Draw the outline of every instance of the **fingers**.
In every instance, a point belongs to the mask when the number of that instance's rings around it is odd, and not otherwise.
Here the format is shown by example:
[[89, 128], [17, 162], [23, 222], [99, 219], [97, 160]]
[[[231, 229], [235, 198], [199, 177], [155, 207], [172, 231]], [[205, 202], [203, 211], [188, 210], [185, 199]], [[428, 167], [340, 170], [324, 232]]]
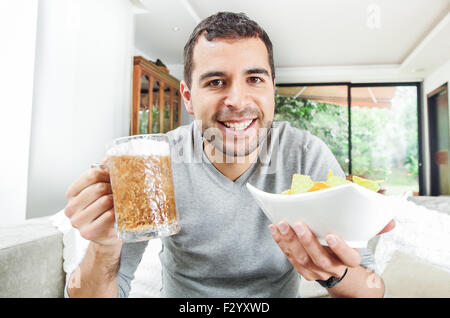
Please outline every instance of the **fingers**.
[[275, 240], [290, 261], [294, 261], [297, 262], [303, 266], [307, 265], [310, 260], [309, 259], [308, 255], [301, 245], [302, 244], [298, 244], [298, 240], [295, 234], [287, 223], [281, 222], [278, 226], [278, 228], [271, 224], [271, 231]]
[[332, 252], [337, 256], [342, 263], [349, 267], [356, 267], [360, 265], [361, 260], [359, 252], [355, 249], [349, 247], [345, 241], [341, 239], [338, 235], [333, 234], [329, 234], [326, 238], [327, 243]]
[[76, 196], [71, 199], [67, 205], [65, 209], [65, 214], [70, 218], [86, 208], [94, 202], [103, 196], [110, 195], [112, 191], [110, 183], [101, 182], [99, 183], [93, 184], [84, 189]]
[[109, 173], [105, 170], [95, 168], [87, 171], [70, 186], [66, 194], [69, 201], [65, 208], [65, 214], [70, 220], [73, 227], [78, 229], [83, 238], [105, 245], [117, 244], [118, 239], [116, 230], [113, 226], [115, 221], [113, 196], [111, 185], [109, 179]]
[[79, 213], [74, 214], [71, 218], [71, 222], [72, 226], [76, 228], [80, 228], [84, 225], [90, 223], [96, 219], [102, 214], [107, 211], [113, 208], [113, 194], [109, 194], [103, 196], [99, 198], [85, 209]]
[[331, 274], [320, 269], [311, 259], [300, 242], [297, 236], [290, 226], [285, 222], [281, 222], [277, 227], [272, 224], [269, 228], [275, 241], [299, 274], [303, 276], [307, 280], [319, 280], [317, 279], [325, 280], [329, 278]]
[[358, 251], [348, 246], [340, 237], [335, 234], [331, 234], [326, 237], [327, 242], [329, 246], [327, 247], [322, 246], [310, 229], [305, 224], [301, 223], [295, 224], [292, 229], [286, 222], [280, 222], [277, 227], [273, 224], [269, 226], [272, 236], [293, 266], [306, 280], [327, 280], [331, 276], [340, 277], [347, 267], [356, 267], [360, 265], [360, 256]]
[[95, 241], [101, 244], [106, 244], [110, 245], [118, 242], [117, 233], [114, 227], [115, 217], [114, 212], [114, 208], [103, 213], [96, 219], [93, 222], [87, 223], [80, 228], [80, 233], [82, 237], [88, 240]]
[[377, 235], [379, 235], [390, 231], [394, 229], [396, 224], [395, 225], [395, 220], [391, 220]]
[[109, 175], [108, 171], [101, 169], [89, 169], [80, 177], [73, 183], [69, 187], [66, 192], [66, 198], [69, 200], [78, 195], [81, 191], [90, 186], [94, 184], [102, 182], [107, 183], [111, 182], [110, 181]]
[[294, 229], [301, 244], [304, 248], [306, 252], [312, 260], [314, 264], [318, 266], [322, 270], [334, 276], [339, 277], [342, 273], [343, 261], [337, 259], [330, 254], [319, 242], [316, 237], [306, 225], [302, 223], [298, 223], [294, 225]]

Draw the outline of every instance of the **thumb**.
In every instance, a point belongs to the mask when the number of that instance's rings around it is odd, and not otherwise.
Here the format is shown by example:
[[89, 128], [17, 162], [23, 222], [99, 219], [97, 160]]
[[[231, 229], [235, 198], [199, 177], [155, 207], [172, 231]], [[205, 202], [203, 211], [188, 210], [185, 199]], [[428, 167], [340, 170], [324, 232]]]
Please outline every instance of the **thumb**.
[[390, 231], [395, 228], [395, 222], [396, 221], [392, 220], [376, 235], [379, 235]]

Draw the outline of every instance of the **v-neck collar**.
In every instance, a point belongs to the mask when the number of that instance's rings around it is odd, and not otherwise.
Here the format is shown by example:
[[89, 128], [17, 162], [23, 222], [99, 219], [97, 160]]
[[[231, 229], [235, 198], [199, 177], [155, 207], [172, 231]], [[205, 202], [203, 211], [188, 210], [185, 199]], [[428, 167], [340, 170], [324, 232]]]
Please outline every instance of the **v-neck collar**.
[[203, 166], [207, 169], [209, 173], [212, 173], [215, 177], [219, 179], [221, 184], [225, 184], [225, 185], [233, 187], [240, 186], [246, 182], [247, 180], [253, 173], [255, 171], [258, 164], [258, 159], [255, 160], [250, 166], [247, 170], [245, 170], [243, 174], [242, 174], [234, 181], [233, 181], [228, 178], [217, 169], [209, 159], [203, 150]]

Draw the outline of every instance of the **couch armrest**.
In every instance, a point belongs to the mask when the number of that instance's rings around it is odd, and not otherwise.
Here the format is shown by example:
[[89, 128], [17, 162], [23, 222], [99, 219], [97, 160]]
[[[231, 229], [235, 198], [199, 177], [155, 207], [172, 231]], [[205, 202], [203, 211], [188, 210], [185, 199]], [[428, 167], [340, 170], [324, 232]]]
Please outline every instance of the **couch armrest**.
[[0, 297], [63, 297], [63, 291], [65, 283], [65, 274], [63, 270], [63, 234], [52, 225], [48, 217], [31, 219], [17, 225], [7, 226], [0, 226]]
[[386, 286], [386, 298], [446, 298], [450, 297], [450, 272], [443, 270], [438, 267], [412, 256], [405, 254], [397, 250], [394, 254], [382, 276]]
[[408, 197], [408, 201], [410, 201], [422, 206], [423, 206], [428, 209], [433, 210], [440, 212], [445, 213], [450, 215], [450, 198], [447, 196], [411, 196], [413, 197]]

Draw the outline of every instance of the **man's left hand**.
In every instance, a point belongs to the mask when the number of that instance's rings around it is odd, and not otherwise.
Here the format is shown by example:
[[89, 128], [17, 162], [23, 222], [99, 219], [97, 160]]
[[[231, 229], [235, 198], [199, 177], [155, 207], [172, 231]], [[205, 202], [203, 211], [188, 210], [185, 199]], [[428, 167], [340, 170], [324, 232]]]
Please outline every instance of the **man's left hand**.
[[[337, 234], [330, 234], [325, 237], [328, 247], [322, 246], [319, 242], [316, 237], [304, 223], [297, 223], [291, 228], [287, 223], [283, 221], [276, 226], [272, 224], [269, 227], [274, 239], [299, 274], [309, 281], [316, 280], [327, 280], [332, 276], [337, 277], [341, 277], [347, 267], [356, 267], [360, 266], [360, 256], [358, 250], [350, 247]], [[395, 223], [393, 219], [379, 234], [385, 233], [391, 230], [395, 227]]]

